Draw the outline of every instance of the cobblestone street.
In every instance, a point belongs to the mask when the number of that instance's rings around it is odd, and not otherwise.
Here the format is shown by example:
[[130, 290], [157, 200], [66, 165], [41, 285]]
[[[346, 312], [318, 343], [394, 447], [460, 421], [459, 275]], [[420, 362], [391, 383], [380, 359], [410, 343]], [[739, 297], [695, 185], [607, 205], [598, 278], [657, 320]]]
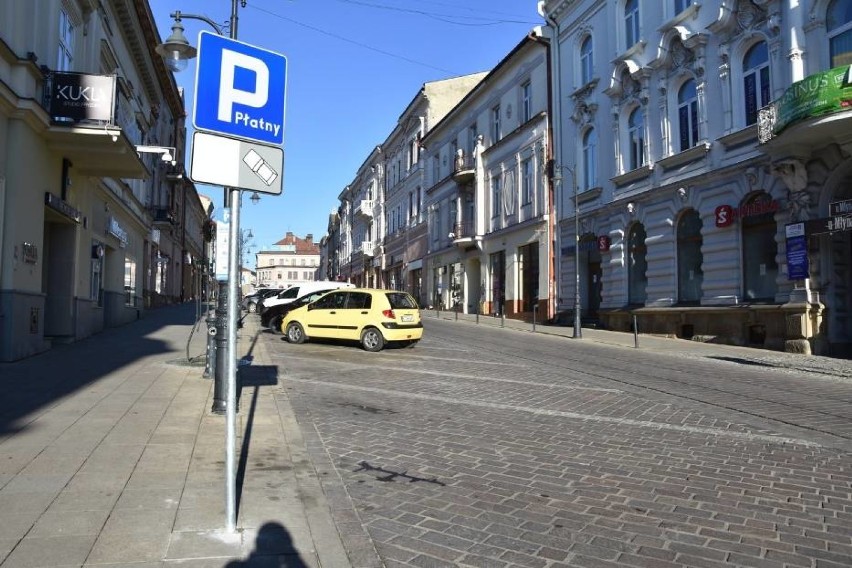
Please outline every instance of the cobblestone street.
[[852, 382], [843, 380], [849, 362], [827, 360], [828, 369], [783, 367], [788, 355], [751, 351], [753, 357], [741, 357], [737, 351], [681, 354], [657, 353], [433, 319], [427, 322], [427, 337], [414, 349], [391, 349], [375, 355], [347, 346], [320, 344], [290, 345], [269, 334], [262, 336], [306, 438], [315, 435], [310, 452], [330, 494], [337, 494], [335, 513], [339, 528], [372, 540], [386, 566], [804, 566], [839, 567], [852, 565], [852, 536], [850, 455]]

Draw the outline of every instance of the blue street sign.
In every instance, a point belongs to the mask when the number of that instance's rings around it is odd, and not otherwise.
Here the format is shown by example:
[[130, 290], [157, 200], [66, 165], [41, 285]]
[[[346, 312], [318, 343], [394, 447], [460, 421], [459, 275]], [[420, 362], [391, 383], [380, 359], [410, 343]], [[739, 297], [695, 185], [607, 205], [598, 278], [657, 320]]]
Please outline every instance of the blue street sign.
[[193, 123], [196, 129], [266, 143], [283, 145], [286, 75], [287, 62], [285, 56], [202, 30], [199, 35]]

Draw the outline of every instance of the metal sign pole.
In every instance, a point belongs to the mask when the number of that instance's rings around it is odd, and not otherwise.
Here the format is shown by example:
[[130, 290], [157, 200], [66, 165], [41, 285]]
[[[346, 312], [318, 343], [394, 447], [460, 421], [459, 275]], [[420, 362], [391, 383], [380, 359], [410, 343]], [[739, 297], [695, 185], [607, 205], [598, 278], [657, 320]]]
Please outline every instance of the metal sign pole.
[[239, 278], [238, 255], [240, 204], [241, 191], [237, 189], [230, 189], [230, 203], [231, 213], [228, 261], [228, 284], [227, 311], [228, 315], [227, 360], [228, 371], [227, 375], [226, 416], [226, 525], [228, 533], [236, 530], [236, 448], [237, 352], [237, 327]]
[[[228, 285], [229, 289], [227, 309], [228, 317], [228, 355], [226, 427], [226, 530], [231, 533], [236, 532], [236, 442], [237, 336], [238, 317], [239, 263], [238, 255], [240, 222], [240, 206], [241, 190], [232, 188], [229, 193], [231, 214], [228, 260]], [[230, 39], [237, 39], [237, 0], [232, 0], [230, 23]]]

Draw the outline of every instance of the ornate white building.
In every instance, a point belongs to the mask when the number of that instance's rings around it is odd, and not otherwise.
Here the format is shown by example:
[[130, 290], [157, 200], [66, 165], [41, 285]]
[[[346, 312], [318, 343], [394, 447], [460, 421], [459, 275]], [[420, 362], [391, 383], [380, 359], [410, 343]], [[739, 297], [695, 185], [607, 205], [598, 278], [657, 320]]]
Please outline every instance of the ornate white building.
[[[848, 69], [852, 59], [852, 11], [848, 0], [804, 0], [794, 3], [777, 0], [658, 0], [547, 0], [538, 3], [554, 43], [552, 55], [556, 151], [554, 169], [563, 179], [558, 196], [560, 309], [571, 309], [575, 281], [579, 280], [582, 311], [614, 329], [629, 330], [636, 320], [640, 330], [796, 351], [842, 354], [852, 347], [852, 233], [841, 219], [852, 196], [852, 97]], [[792, 232], [786, 226], [802, 221]]]

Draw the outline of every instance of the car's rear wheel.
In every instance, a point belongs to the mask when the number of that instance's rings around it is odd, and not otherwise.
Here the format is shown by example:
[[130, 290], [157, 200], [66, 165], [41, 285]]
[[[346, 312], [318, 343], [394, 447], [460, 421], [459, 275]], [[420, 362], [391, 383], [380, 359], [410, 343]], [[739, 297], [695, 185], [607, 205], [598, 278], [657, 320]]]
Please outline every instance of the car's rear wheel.
[[385, 341], [381, 333], [378, 329], [370, 327], [363, 330], [361, 336], [361, 345], [366, 351], [373, 352], [381, 351], [384, 346]]
[[306, 338], [302, 326], [297, 322], [292, 322], [287, 326], [286, 335], [287, 339], [290, 343], [299, 344], [303, 343]]
[[257, 304], [253, 302], [250, 302], [248, 305], [248, 310], [246, 310], [250, 313], [256, 313], [257, 309]]

